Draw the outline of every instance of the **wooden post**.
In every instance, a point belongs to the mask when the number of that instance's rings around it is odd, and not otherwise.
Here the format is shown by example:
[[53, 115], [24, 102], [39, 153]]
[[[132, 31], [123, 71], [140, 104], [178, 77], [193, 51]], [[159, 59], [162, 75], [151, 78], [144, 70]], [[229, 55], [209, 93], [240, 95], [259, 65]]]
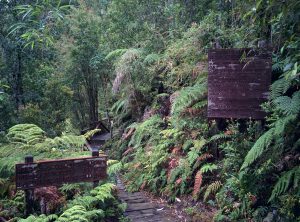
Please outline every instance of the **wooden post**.
[[[33, 213], [34, 207], [34, 189], [26, 189], [25, 191], [24, 189], [25, 195], [25, 215], [28, 216]], [[25, 157], [25, 163], [28, 164], [35, 162], [33, 160], [33, 156], [30, 155]]]
[[[92, 157], [99, 157], [99, 150], [95, 148], [92, 148]], [[99, 182], [99, 180], [97, 180], [93, 182], [93, 186], [94, 188], [98, 186]]]

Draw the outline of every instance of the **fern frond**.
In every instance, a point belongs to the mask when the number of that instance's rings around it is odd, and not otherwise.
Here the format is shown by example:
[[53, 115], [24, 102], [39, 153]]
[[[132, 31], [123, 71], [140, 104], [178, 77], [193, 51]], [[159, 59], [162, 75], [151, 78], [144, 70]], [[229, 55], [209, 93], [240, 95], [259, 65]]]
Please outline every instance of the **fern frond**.
[[218, 167], [218, 166], [214, 164], [206, 164], [202, 166], [200, 170], [202, 173], [212, 172], [213, 171], [219, 168]]
[[119, 161], [113, 164], [109, 164], [107, 171], [108, 175], [114, 175], [121, 171], [123, 169], [123, 165], [121, 161], [120, 163]]
[[204, 100], [204, 96], [206, 95], [207, 89], [206, 82], [198, 84], [199, 83], [191, 87], [187, 87], [183, 89], [179, 92], [179, 94], [175, 99], [174, 103], [172, 105], [171, 110], [171, 114], [175, 116], [179, 116], [185, 109], [193, 105], [201, 100], [201, 99]]
[[202, 181], [203, 177], [202, 172], [200, 169], [196, 174], [195, 179], [193, 191], [193, 197], [196, 198], [200, 191], [201, 185], [202, 185]]
[[241, 170], [245, 169], [247, 167], [253, 163], [258, 157], [260, 157], [265, 150], [271, 143], [273, 139], [274, 132], [274, 128], [271, 128], [260, 137], [255, 143], [246, 156], [243, 164], [242, 165]]
[[106, 55], [105, 60], [112, 60], [118, 57], [122, 56], [122, 54], [123, 54], [128, 50], [126, 49], [117, 49], [115, 50], [114, 50], [107, 54], [107, 57]]
[[145, 121], [141, 123], [136, 125], [136, 129], [129, 143], [129, 146], [133, 146], [132, 145], [136, 148], [136, 147], [140, 146], [141, 142], [142, 142], [143, 138], [153, 135], [155, 133], [157, 133], [157, 129], [164, 123], [163, 121], [159, 115], [155, 115], [149, 118]]
[[214, 194], [220, 189], [222, 185], [221, 181], [216, 181], [212, 183], [207, 187], [207, 188], [204, 195], [204, 201], [206, 201], [209, 196], [209, 195]]
[[292, 83], [293, 82], [289, 79], [284, 78], [280, 78], [280, 79], [274, 82], [271, 86], [271, 99], [274, 100], [279, 97], [283, 95], [290, 87]]
[[214, 142], [219, 140], [223, 140], [227, 139], [231, 137], [231, 135], [223, 134], [225, 133], [222, 133], [214, 135], [209, 139], [209, 142]]
[[273, 102], [278, 109], [282, 111], [285, 115], [289, 115], [298, 114], [300, 111], [300, 91], [298, 91], [293, 94], [292, 98], [291, 98], [287, 96], [281, 96], [275, 99]]
[[101, 129], [95, 129], [91, 130], [85, 133], [84, 136], [86, 140], [88, 140], [92, 137], [97, 133], [101, 131]]
[[115, 189], [115, 185], [111, 183], [108, 183], [104, 184], [95, 188], [95, 189], [91, 191], [91, 195], [95, 196], [96, 197], [98, 201], [103, 202], [108, 199], [112, 199], [115, 197], [112, 195], [112, 191]]
[[199, 161], [203, 161], [209, 159], [213, 157], [213, 155], [208, 153], [203, 153], [205, 154], [200, 155], [197, 160]]
[[196, 148], [192, 148], [187, 154], [188, 160], [191, 166], [192, 164], [193, 166], [193, 164], [199, 156], [199, 152]]
[[8, 131], [7, 137], [10, 142], [13, 143], [20, 143], [26, 145], [33, 145], [41, 142], [45, 140], [45, 133], [42, 129], [37, 126], [33, 124], [19, 124], [10, 128]]
[[292, 185], [295, 190], [299, 189], [300, 175], [300, 168], [298, 165], [291, 170], [287, 172], [284, 173], [279, 179], [274, 187], [273, 191], [272, 189], [272, 194], [270, 198], [269, 197], [269, 202], [273, 200], [277, 197], [285, 192], [286, 192]]
[[57, 222], [89, 222], [88, 218], [85, 216], [87, 212], [86, 208], [80, 205], [76, 205], [66, 210], [57, 220]]

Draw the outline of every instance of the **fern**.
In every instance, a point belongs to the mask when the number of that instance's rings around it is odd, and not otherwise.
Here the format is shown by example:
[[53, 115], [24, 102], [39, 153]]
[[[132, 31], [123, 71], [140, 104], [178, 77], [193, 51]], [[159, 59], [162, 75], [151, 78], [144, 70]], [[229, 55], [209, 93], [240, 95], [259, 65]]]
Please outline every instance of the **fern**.
[[273, 200], [277, 197], [285, 192], [292, 186], [293, 189], [295, 190], [299, 189], [300, 175], [300, 168], [298, 165], [291, 170], [287, 172], [286, 172], [280, 177], [275, 186], [273, 190], [272, 189], [272, 194], [270, 198], [269, 197], [269, 202]]
[[187, 154], [188, 157], [187, 157], [190, 164], [190, 165], [194, 165], [193, 164], [199, 156], [199, 152], [196, 148], [192, 148]]
[[123, 166], [122, 162], [117, 161], [117, 162], [112, 163], [113, 160], [109, 160], [108, 163], [108, 167], [107, 172], [109, 176], [115, 175], [120, 172], [123, 168]]
[[80, 205], [76, 205], [68, 209], [58, 218], [57, 222], [89, 222], [88, 218], [86, 216], [87, 212], [86, 208]]
[[242, 170], [250, 165], [259, 157], [260, 157], [265, 150], [271, 143], [273, 139], [274, 131], [275, 131], [274, 128], [271, 128], [260, 137], [255, 143], [246, 156], [243, 164], [242, 165], [241, 170]]
[[42, 129], [37, 126], [33, 124], [19, 124], [10, 128], [8, 131], [7, 137], [10, 142], [13, 143], [18, 143], [26, 145], [33, 145], [41, 142], [44, 141], [45, 137], [45, 133]]
[[118, 49], [114, 50], [107, 54], [107, 57], [106, 55], [105, 60], [112, 60], [123, 55], [127, 50], [128, 49]]
[[204, 201], [206, 201], [209, 196], [209, 195], [214, 194], [222, 187], [222, 185], [221, 181], [216, 181], [212, 183], [207, 187], [207, 188], [204, 195]]
[[19, 219], [18, 222], [52, 222], [57, 221], [58, 217], [58, 216], [54, 214], [45, 216], [47, 215], [41, 214], [43, 215], [36, 216], [32, 215], [25, 219]]
[[160, 55], [156, 54], [152, 53], [154, 54], [150, 54], [146, 56], [143, 62], [144, 64], [149, 65], [159, 61], [160, 57]]
[[140, 146], [142, 141], [146, 136], [150, 136], [156, 133], [158, 128], [164, 123], [160, 116], [158, 115], [154, 115], [142, 123], [141, 123], [136, 126], [136, 130], [130, 140], [129, 145], [130, 146], [134, 145], [135, 148]]
[[213, 157], [213, 155], [208, 153], [203, 153], [205, 154], [200, 155], [197, 160], [198, 161], [203, 161], [209, 159]]
[[218, 169], [217, 165], [213, 164], [206, 164], [202, 166], [200, 170], [202, 173], [212, 172], [217, 169]]
[[281, 110], [285, 115], [289, 115], [298, 114], [300, 111], [300, 91], [298, 91], [293, 94], [292, 98], [291, 98], [287, 96], [281, 96], [275, 99], [273, 102], [279, 110]]
[[122, 55], [116, 64], [116, 78], [114, 79], [113, 86], [112, 88], [114, 93], [117, 93], [119, 90], [122, 83], [125, 78], [129, 78], [131, 71], [131, 66], [134, 61], [141, 57], [141, 56], [143, 52], [141, 49], [130, 48], [132, 49], [125, 50], [127, 51], [123, 54]]
[[112, 105], [111, 110], [113, 113], [117, 114], [125, 110], [128, 105], [128, 100], [126, 99], [121, 99], [117, 101]]
[[199, 170], [196, 174], [195, 179], [193, 191], [193, 197], [196, 198], [200, 191], [201, 185], [202, 185], [203, 175], [201, 170]]
[[63, 150], [68, 150], [73, 149], [78, 150], [82, 150], [86, 143], [86, 141], [85, 136], [84, 136], [65, 135], [64, 135], [60, 137], [56, 137], [53, 139], [48, 139], [44, 141], [46, 142], [42, 144], [45, 145], [45, 143], [47, 143], [47, 147], [54, 149]]
[[85, 133], [84, 136], [85, 139], [88, 140], [96, 134], [96, 133], [101, 132], [101, 129], [95, 129], [91, 130]]
[[271, 99], [274, 100], [281, 96], [285, 93], [287, 92], [287, 91], [290, 87], [292, 83], [292, 81], [288, 79], [284, 78], [280, 78], [280, 79], [274, 82], [271, 86]]
[[231, 137], [230, 135], [227, 135], [223, 133], [219, 133], [221, 134], [212, 135], [214, 136], [210, 137], [209, 142], [213, 142], [221, 140], [223, 140], [227, 139]]
[[105, 184], [104, 184], [95, 188], [95, 189], [91, 191], [91, 195], [97, 198], [98, 201], [103, 202], [108, 199], [112, 199], [115, 197], [112, 195], [112, 191], [115, 190], [115, 185], [111, 183], [107, 183]]
[[179, 94], [179, 96], [177, 96], [171, 108], [171, 113], [173, 116], [178, 118], [184, 110], [185, 109], [193, 105], [198, 102], [202, 99], [204, 100], [204, 96], [206, 95], [207, 89], [206, 82], [202, 83], [199, 83], [191, 87], [187, 87], [181, 90]]

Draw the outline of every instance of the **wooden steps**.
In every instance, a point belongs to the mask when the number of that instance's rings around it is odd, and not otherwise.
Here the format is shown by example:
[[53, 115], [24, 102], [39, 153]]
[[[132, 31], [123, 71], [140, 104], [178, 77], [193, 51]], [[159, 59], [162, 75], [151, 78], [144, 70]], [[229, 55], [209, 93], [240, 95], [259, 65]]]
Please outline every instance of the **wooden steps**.
[[125, 212], [125, 216], [129, 218], [132, 222], [170, 222], [168, 221], [176, 222], [177, 220], [165, 217], [164, 212], [164, 207], [152, 202], [141, 192], [135, 192], [133, 193], [127, 192], [120, 178], [117, 178], [118, 196], [121, 201], [127, 204], [127, 208]]

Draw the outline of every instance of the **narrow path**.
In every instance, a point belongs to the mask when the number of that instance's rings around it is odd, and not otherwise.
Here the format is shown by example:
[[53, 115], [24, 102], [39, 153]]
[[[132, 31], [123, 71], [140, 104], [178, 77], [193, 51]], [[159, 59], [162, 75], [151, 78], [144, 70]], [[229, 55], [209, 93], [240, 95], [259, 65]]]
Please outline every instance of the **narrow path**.
[[170, 221], [174, 222], [179, 221], [179, 220], [173, 217], [170, 214], [164, 206], [160, 206], [159, 204], [151, 202], [142, 192], [135, 192], [133, 193], [127, 192], [125, 187], [120, 178], [117, 178], [118, 196], [121, 201], [126, 203], [127, 204], [127, 208], [125, 212], [125, 216], [131, 220], [133, 222], [168, 222]]

